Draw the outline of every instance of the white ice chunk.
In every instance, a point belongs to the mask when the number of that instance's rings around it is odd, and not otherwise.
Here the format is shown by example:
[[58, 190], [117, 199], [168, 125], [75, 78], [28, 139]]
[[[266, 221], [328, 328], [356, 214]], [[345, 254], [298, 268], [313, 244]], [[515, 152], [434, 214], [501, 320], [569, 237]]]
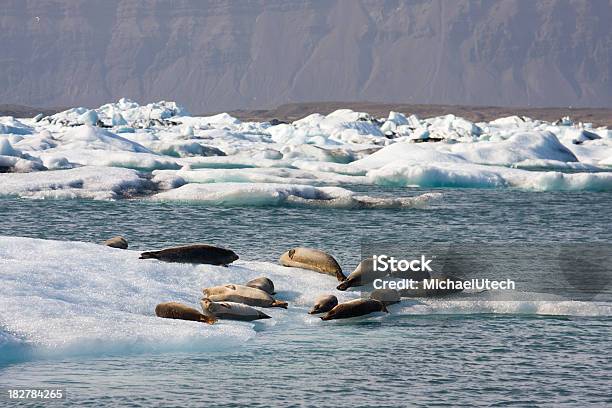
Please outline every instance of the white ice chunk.
[[490, 188], [511, 187], [534, 191], [612, 191], [612, 173], [564, 173], [551, 171], [545, 172], [538, 172], [494, 166], [488, 166], [469, 163], [450, 163], [408, 164], [398, 161], [368, 172], [367, 176], [374, 184], [390, 186], [450, 187]]
[[61, 149], [77, 149], [100, 150], [122, 151], [152, 153], [147, 149], [139, 144], [100, 128], [86, 125], [76, 127], [56, 137], [61, 143]]
[[431, 200], [436, 200], [440, 199], [440, 194], [430, 194], [414, 197], [403, 197], [395, 198], [360, 196], [347, 189], [336, 187], [318, 187], [307, 185], [300, 185], [265, 183], [223, 183], [208, 184], [187, 184], [179, 188], [154, 195], [151, 199], [161, 201], [179, 201], [196, 202], [219, 206], [297, 206], [343, 208], [386, 208], [421, 207]]
[[79, 198], [102, 199], [113, 199], [141, 194], [152, 186], [150, 181], [142, 177], [135, 170], [109, 167], [81, 167], [67, 170], [58, 170], [33, 173], [14, 173], [0, 174], [0, 195], [12, 195], [31, 198]]
[[[342, 302], [363, 296], [359, 290], [340, 292], [334, 289], [338, 282], [331, 276], [296, 268], [281, 267], [274, 259], [269, 262], [254, 262], [242, 258], [227, 267], [207, 265], [176, 264], [138, 259], [139, 251], [119, 250], [93, 243], [53, 241], [0, 235], [0, 263], [3, 267], [0, 284], [0, 361], [93, 356], [177, 352], [207, 352], [241, 347], [255, 336], [255, 327], [263, 335], [272, 326], [280, 329], [329, 325], [306, 313], [318, 295], [332, 293]], [[264, 311], [273, 318], [259, 322], [220, 321], [212, 325], [189, 321], [158, 318], [153, 311], [160, 302], [177, 301], [197, 309], [202, 288], [230, 283], [240, 284], [263, 274], [273, 280], [277, 293], [274, 297], [289, 302], [289, 309], [270, 308]], [[558, 299], [542, 300], [542, 294], [517, 292], [509, 295], [486, 292], [466, 298], [404, 300], [399, 304], [390, 306], [391, 314], [379, 318], [388, 319], [403, 315], [442, 313], [513, 313], [594, 316], [612, 316], [612, 308], [609, 303], [564, 301]]]
[[85, 125], [94, 126], [98, 123], [99, 118], [97, 112], [94, 110], [89, 110], [79, 116], [78, 121], [80, 123]]

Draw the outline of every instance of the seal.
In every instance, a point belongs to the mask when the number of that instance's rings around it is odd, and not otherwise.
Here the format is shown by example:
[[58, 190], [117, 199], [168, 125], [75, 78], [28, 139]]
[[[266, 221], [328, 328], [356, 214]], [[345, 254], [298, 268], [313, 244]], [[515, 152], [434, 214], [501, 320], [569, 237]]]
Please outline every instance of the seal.
[[311, 314], [315, 314], [324, 313], [329, 311], [338, 305], [338, 300], [336, 296], [332, 295], [322, 295], [315, 300], [315, 303], [311, 310], [307, 313]]
[[334, 276], [341, 282], [346, 279], [339, 264], [330, 254], [316, 249], [300, 247], [296, 247], [282, 254], [279, 261], [282, 266], [295, 267], [312, 270], [317, 272]]
[[287, 302], [277, 300], [267, 293], [259, 289], [241, 285], [227, 284], [228, 285], [205, 288], [202, 290], [205, 296], [212, 301], [217, 302], [223, 301], [241, 303], [251, 306], [264, 307], [281, 307], [286, 309], [288, 306]]
[[207, 316], [199, 312], [198, 310], [177, 302], [167, 302], [158, 304], [155, 309], [155, 312], [158, 317], [173, 319], [177, 319], [201, 322], [212, 324], [217, 320], [214, 316]]
[[371, 283], [376, 279], [382, 278], [388, 274], [388, 271], [378, 271], [374, 270], [374, 262], [372, 258], [369, 258], [362, 260], [352, 273], [342, 282], [337, 286], [337, 290], [344, 291], [351, 287], [362, 286]]
[[128, 248], [128, 243], [126, 239], [124, 237], [120, 236], [116, 236], [116, 237], [111, 238], [103, 242], [103, 245], [105, 245], [113, 248], [126, 249]]
[[385, 304], [386, 307], [393, 304], [400, 303], [401, 299], [400, 294], [397, 290], [391, 289], [376, 289], [370, 293], [370, 299], [378, 300]]
[[207, 298], [203, 298], [200, 303], [204, 314], [213, 318], [216, 318], [224, 320], [229, 320], [250, 321], [262, 319], [268, 319], [272, 317], [252, 307], [240, 303], [228, 302], [214, 302]]
[[201, 264], [222, 265], [227, 265], [240, 258], [234, 252], [228, 249], [202, 244], [196, 244], [194, 245], [182, 246], [169, 248], [156, 251], [143, 252], [139, 259], [155, 259], [166, 262]]
[[[403, 289], [399, 290], [400, 296], [403, 297], [440, 297], [460, 292], [464, 289], [440, 289], [425, 287], [425, 281], [419, 281], [415, 289]], [[442, 275], [428, 279], [426, 280], [429, 282], [437, 280], [438, 281], [463, 281], [463, 279], [448, 274], [446, 275]]]
[[326, 315], [321, 317], [322, 320], [326, 320], [342, 319], [361, 316], [376, 312], [381, 312], [389, 313], [384, 303], [373, 299], [357, 299], [339, 304], [332, 309]]
[[246, 286], [259, 289], [264, 291], [271, 295], [275, 295], [274, 283], [268, 278], [263, 276], [251, 280], [244, 285]]

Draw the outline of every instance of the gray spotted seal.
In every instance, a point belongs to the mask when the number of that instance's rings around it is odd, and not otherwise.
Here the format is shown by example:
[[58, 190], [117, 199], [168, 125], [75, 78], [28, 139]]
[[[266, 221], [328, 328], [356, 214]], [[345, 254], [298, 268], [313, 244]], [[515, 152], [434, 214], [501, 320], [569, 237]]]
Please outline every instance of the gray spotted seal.
[[312, 270], [317, 272], [334, 276], [341, 282], [346, 279], [339, 264], [330, 254], [316, 249], [300, 247], [296, 247], [282, 254], [279, 261], [282, 266], [295, 267]]
[[313, 314], [324, 313], [329, 311], [338, 305], [338, 300], [336, 296], [332, 295], [322, 295], [315, 300], [315, 303], [312, 308], [308, 313]]
[[273, 281], [266, 277], [262, 276], [251, 280], [246, 283], [245, 286], [256, 288], [264, 291], [271, 295], [275, 295], [275, 290]]
[[197, 244], [193, 245], [183, 246], [169, 248], [156, 251], [143, 252], [139, 259], [155, 259], [166, 262], [201, 264], [222, 265], [226, 265], [240, 258], [234, 252], [228, 249], [202, 244]]
[[263, 307], [276, 307], [287, 308], [288, 306], [287, 302], [277, 300], [262, 290], [242, 285], [228, 284], [227, 285], [205, 288], [202, 290], [205, 296], [206, 297], [215, 302], [225, 301], [245, 304], [250, 306]]
[[156, 305], [155, 312], [158, 317], [173, 319], [177, 319], [201, 322], [212, 324], [218, 319], [211, 316], [207, 316], [195, 309], [177, 302], [167, 302]]
[[400, 293], [396, 290], [392, 289], [374, 289], [370, 294], [370, 299], [374, 299], [383, 302], [386, 306], [398, 303], [401, 301]]
[[120, 236], [116, 236], [116, 237], [111, 238], [103, 242], [104, 245], [114, 248], [123, 249], [127, 249], [128, 247], [128, 243], [126, 239], [124, 237]]
[[374, 263], [372, 258], [367, 258], [362, 260], [352, 273], [342, 282], [337, 286], [337, 290], [344, 291], [348, 289], [348, 288], [365, 285], [371, 283], [376, 279], [381, 278], [387, 275], [389, 271], [374, 271]]
[[384, 303], [380, 301], [372, 299], [356, 299], [343, 303], [339, 304], [329, 311], [326, 315], [321, 317], [322, 320], [327, 320], [342, 319], [361, 316], [376, 312], [382, 312], [389, 313]]
[[203, 298], [200, 303], [204, 314], [216, 318], [224, 320], [229, 320], [250, 321], [262, 319], [268, 319], [272, 317], [250, 306], [244, 304], [232, 302], [215, 302], [207, 298]]

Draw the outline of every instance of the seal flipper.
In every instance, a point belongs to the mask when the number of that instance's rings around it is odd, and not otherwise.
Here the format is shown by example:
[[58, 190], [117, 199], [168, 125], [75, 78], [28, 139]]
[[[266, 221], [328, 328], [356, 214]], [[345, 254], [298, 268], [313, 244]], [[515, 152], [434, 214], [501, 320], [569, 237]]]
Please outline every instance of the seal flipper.
[[346, 279], [342, 281], [341, 282], [336, 288], [337, 290], [341, 291], [345, 291], [349, 288], [353, 286], [350, 285], [355, 282], [353, 280]]
[[218, 319], [215, 317], [206, 315], [202, 315], [200, 318], [200, 322], [201, 322], [213, 325]]
[[384, 302], [380, 302], [382, 303], [382, 307], [381, 311], [386, 313], [390, 313], [387, 308], [386, 304]]
[[271, 305], [271, 307], [280, 307], [286, 309], [288, 308], [288, 303], [283, 301], [275, 300]]
[[148, 252], [144, 252], [140, 255], [139, 259], [158, 259], [158, 252], [156, 251], [150, 251]]
[[337, 270], [339, 271], [336, 271], [336, 277], [339, 282], [343, 282], [346, 281], [347, 278], [344, 275], [341, 270]]
[[258, 311], [258, 317], [261, 319], [268, 319], [272, 318], [272, 317], [260, 311]]

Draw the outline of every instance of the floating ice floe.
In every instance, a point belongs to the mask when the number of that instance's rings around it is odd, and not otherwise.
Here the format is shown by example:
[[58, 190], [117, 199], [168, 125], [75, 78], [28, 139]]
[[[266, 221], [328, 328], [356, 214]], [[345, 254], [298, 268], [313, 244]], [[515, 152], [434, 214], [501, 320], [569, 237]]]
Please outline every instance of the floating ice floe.
[[280, 206], [284, 205], [314, 207], [345, 208], [383, 208], [424, 207], [429, 202], [440, 198], [442, 194], [434, 193], [428, 193], [413, 197], [400, 197], [396, 198], [374, 197], [359, 195], [349, 190], [339, 187], [318, 187], [307, 185], [277, 184], [270, 183], [222, 183], [201, 184], [191, 183], [174, 189], [154, 195], [152, 199], [160, 201], [178, 201], [197, 202], [210, 205], [231, 206]]
[[[52, 170], [65, 170], [86, 166], [125, 168], [151, 173], [155, 183], [162, 197], [179, 196], [205, 187], [182, 187], [189, 184], [234, 183], [256, 183], [262, 185], [252, 190], [254, 202], [259, 202], [261, 191], [278, 191], [277, 184], [321, 186], [371, 185], [405, 187], [426, 187], [519, 188], [534, 191], [612, 191], [612, 132], [606, 128], [597, 128], [565, 118], [553, 123], [515, 116], [477, 123], [452, 115], [424, 118], [391, 111], [386, 118], [376, 118], [366, 113], [340, 109], [327, 115], [313, 114], [290, 123], [273, 122], [243, 122], [226, 113], [194, 118], [176, 103], [163, 101], [146, 105], [123, 99], [96, 109], [74, 108], [49, 117], [28, 119], [0, 118], [0, 171], [13, 173]], [[13, 184], [22, 179], [10, 174], [5, 180], [15, 177]], [[240, 202], [249, 201], [244, 195]]]
[[[335, 277], [310, 271], [279, 266], [276, 262], [257, 262], [241, 259], [228, 267], [208, 265], [177, 264], [139, 259], [139, 251], [119, 250], [98, 244], [0, 236], [0, 263], [3, 267], [0, 277], [0, 361], [63, 358], [67, 356], [89, 356], [176, 352], [208, 352], [238, 348], [253, 338], [258, 331], [261, 336], [273, 325], [276, 331], [301, 327], [313, 330], [328, 330], [327, 323], [306, 313], [320, 294], [334, 293], [343, 302], [363, 296], [359, 290], [341, 292], [334, 290], [337, 283]], [[154, 307], [160, 302], [177, 301], [198, 309], [202, 288], [230, 283], [242, 283], [263, 275], [272, 279], [277, 293], [276, 297], [289, 303], [289, 309], [265, 309], [272, 319], [256, 322], [220, 321], [212, 325], [197, 322], [157, 318]], [[391, 319], [412, 314], [436, 314], [510, 313], [591, 316], [612, 316], [612, 308], [608, 302], [580, 302], [555, 299], [543, 300], [543, 295], [518, 293], [511, 299], [497, 299], [491, 292], [458, 298], [404, 300], [389, 307], [391, 314], [366, 319]]]
[[113, 199], [137, 196], [146, 192], [153, 187], [152, 183], [134, 170], [109, 167], [88, 166], [73, 169], [48, 171], [34, 173], [0, 174], [0, 195], [15, 196], [31, 198], [76, 198], [99, 199]]
[[504, 188], [508, 187], [532, 191], [612, 191], [612, 173], [608, 172], [590, 173], [565, 173], [554, 171], [530, 171], [503, 167], [479, 165], [470, 163], [405, 164], [396, 162], [368, 172], [367, 176], [373, 184], [397, 187], [415, 186], [436, 188], [440, 187], [495, 188]]

